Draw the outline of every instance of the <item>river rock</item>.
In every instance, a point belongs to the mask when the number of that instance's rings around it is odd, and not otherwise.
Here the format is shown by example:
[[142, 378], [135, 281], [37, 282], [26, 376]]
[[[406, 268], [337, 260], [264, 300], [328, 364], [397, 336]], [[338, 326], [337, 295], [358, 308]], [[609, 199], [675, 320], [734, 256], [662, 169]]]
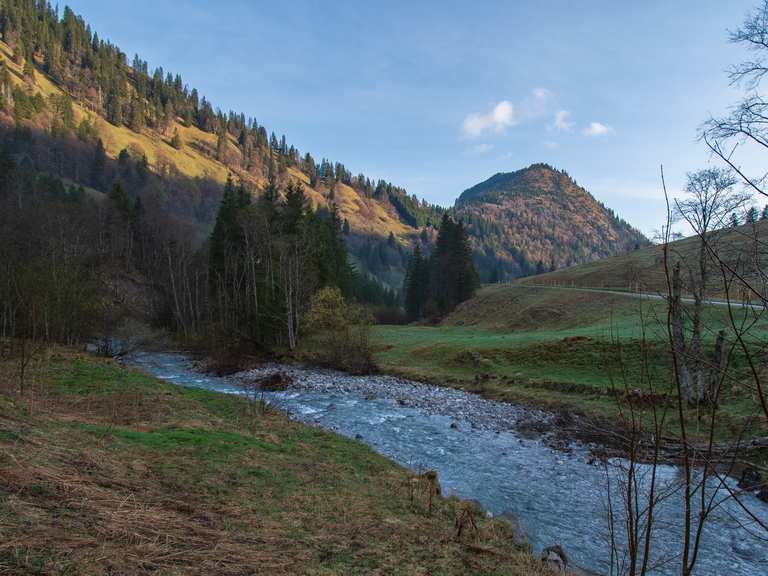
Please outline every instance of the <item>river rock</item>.
[[740, 479], [738, 483], [739, 488], [749, 491], [758, 489], [761, 485], [761, 480], [759, 472], [754, 467], [746, 467], [743, 471]]
[[732, 541], [731, 545], [733, 552], [739, 556], [746, 559], [754, 559], [757, 551], [755, 549], [754, 542], [741, 538], [736, 538]]
[[541, 556], [541, 560], [546, 567], [555, 572], [562, 573], [566, 573], [568, 564], [567, 556], [561, 546], [556, 544], [543, 549]]
[[258, 379], [257, 382], [261, 390], [266, 391], [285, 391], [292, 383], [292, 378], [284, 372], [275, 372]]

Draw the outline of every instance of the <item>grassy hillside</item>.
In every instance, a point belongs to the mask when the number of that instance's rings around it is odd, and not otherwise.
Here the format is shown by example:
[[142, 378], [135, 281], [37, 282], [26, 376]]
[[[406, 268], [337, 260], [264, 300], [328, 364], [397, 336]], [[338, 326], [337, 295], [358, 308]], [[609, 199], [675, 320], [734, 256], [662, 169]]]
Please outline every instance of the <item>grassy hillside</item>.
[[[606, 288], [623, 290], [667, 293], [667, 283], [663, 265], [664, 259], [662, 246], [656, 245], [593, 262], [519, 280], [521, 285], [553, 285], [589, 288]], [[762, 245], [768, 235], [768, 222], [761, 221], [754, 225], [745, 225], [725, 230], [717, 241], [722, 260], [745, 273], [747, 277], [754, 277], [753, 263], [756, 240]], [[669, 243], [670, 266], [679, 261], [684, 267], [697, 260], [699, 241], [695, 236]], [[712, 262], [714, 272], [711, 290], [712, 296], [722, 296], [722, 279], [719, 275], [719, 271]], [[759, 256], [764, 258], [762, 247]]]
[[[202, 153], [203, 150], [215, 148], [216, 136], [193, 127], [186, 127], [176, 121], [168, 133], [172, 134], [174, 129], [178, 129], [185, 144], [180, 151], [170, 145], [170, 137], [164, 138], [152, 130], [147, 129], [137, 133], [124, 126], [120, 127], [114, 126], [96, 114], [83, 107], [77, 100], [73, 99], [75, 118], [78, 123], [83, 118], [88, 118], [95, 122], [95, 127], [109, 155], [115, 159], [123, 148], [146, 154], [151, 166], [156, 169], [166, 167], [191, 177], [209, 178], [223, 183], [227, 176], [227, 168]], [[0, 40], [0, 57], [12, 73], [12, 78], [15, 84], [23, 86], [31, 93], [37, 92], [47, 97], [62, 94], [62, 89], [54, 83], [38, 68], [35, 73], [34, 82], [24, 81], [21, 68], [13, 61], [13, 50]]]
[[[671, 359], [668, 351], [666, 325], [666, 303], [620, 295], [512, 284], [484, 286], [474, 298], [464, 303], [439, 326], [379, 326], [374, 331], [377, 363], [387, 372], [470, 390], [491, 398], [540, 406], [571, 409], [592, 416], [615, 421], [621, 407], [612, 390], [639, 389], [644, 392], [668, 394], [671, 381]], [[738, 433], [743, 425], [756, 434], [767, 434], [766, 426], [753, 423], [757, 407], [747, 392], [748, 370], [742, 356], [737, 353], [733, 356], [734, 378], [729, 381], [723, 397], [719, 434], [726, 438]], [[727, 324], [725, 307], [706, 306], [704, 321], [708, 335]], [[751, 339], [758, 343], [768, 338], [768, 322], [762, 320], [751, 330]], [[713, 337], [705, 341], [710, 348], [715, 343]], [[753, 311], [746, 309], [739, 313], [750, 316]]]
[[[126, 126], [115, 126], [73, 98], [76, 123], [85, 117], [92, 120], [109, 156], [115, 159], [124, 148], [136, 155], [146, 154], [151, 167], [158, 173], [179, 173], [187, 177], [209, 179], [223, 184], [230, 173], [256, 189], [267, 183], [263, 168], [245, 170], [242, 166], [242, 155], [233, 136], [229, 135], [225, 162], [218, 161], [215, 157], [217, 135], [203, 131], [193, 125], [188, 127], [177, 117], [163, 134], [147, 127], [137, 132]], [[328, 208], [331, 201], [335, 202], [343, 219], [347, 219], [353, 231], [386, 239], [391, 233], [402, 242], [417, 231], [400, 218], [395, 208], [388, 203], [369, 198], [343, 183], [337, 182], [332, 201], [325, 186], [311, 187], [308, 176], [294, 167], [288, 167], [286, 179], [301, 181], [313, 206]], [[13, 61], [13, 50], [0, 40], [0, 59], [9, 67], [14, 84], [23, 86], [30, 94], [39, 93], [46, 97], [62, 94], [64, 90], [37, 67], [33, 81], [24, 80], [21, 67]], [[181, 149], [171, 146], [171, 138], [177, 130], [181, 140]], [[46, 129], [46, 118], [36, 121]]]
[[[34, 368], [32, 386], [22, 398], [17, 395], [14, 365], [0, 363], [0, 573], [7, 574], [340, 574], [543, 574], [539, 562], [513, 545], [511, 529], [475, 513], [480, 529], [478, 538], [455, 539], [455, 517], [468, 506], [454, 499], [437, 499], [432, 515], [427, 511], [427, 483], [354, 441], [291, 421], [278, 412], [263, 412], [242, 398], [174, 386], [106, 361], [59, 350]], [[411, 502], [409, 484], [416, 494]]]

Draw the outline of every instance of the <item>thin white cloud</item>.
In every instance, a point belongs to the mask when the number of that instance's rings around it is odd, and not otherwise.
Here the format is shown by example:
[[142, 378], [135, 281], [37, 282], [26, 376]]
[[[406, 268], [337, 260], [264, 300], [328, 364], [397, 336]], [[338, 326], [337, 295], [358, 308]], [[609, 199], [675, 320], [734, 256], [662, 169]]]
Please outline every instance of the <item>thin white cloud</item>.
[[548, 114], [551, 108], [555, 98], [555, 94], [547, 88], [537, 87], [517, 105], [518, 117], [520, 121], [537, 119]]
[[492, 144], [483, 142], [474, 145], [468, 146], [464, 149], [464, 154], [470, 156], [480, 156], [488, 153], [494, 149], [494, 145]]
[[559, 145], [557, 142], [551, 141], [544, 141], [543, 144], [546, 149], [551, 150], [555, 150], [559, 149]]
[[533, 94], [534, 102], [542, 109], [547, 107], [554, 97], [554, 94], [550, 89], [538, 87], [533, 90]]
[[488, 132], [502, 133], [507, 128], [516, 124], [516, 118], [514, 106], [509, 100], [502, 100], [495, 105], [488, 113], [470, 113], [464, 120], [462, 126], [462, 133], [467, 138], [476, 138]]
[[603, 124], [599, 122], [591, 122], [588, 127], [581, 132], [586, 136], [595, 137], [604, 136], [608, 134], [614, 130], [610, 126]]
[[571, 112], [567, 110], [559, 110], [555, 113], [554, 120], [552, 126], [556, 130], [564, 132], [572, 132], [575, 123], [570, 120]]

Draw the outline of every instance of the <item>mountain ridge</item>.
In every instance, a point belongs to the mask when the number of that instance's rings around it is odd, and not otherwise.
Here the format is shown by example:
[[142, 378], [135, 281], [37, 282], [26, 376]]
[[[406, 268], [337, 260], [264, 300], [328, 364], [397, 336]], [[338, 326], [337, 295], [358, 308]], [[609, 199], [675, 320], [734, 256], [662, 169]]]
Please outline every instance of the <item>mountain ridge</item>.
[[[344, 165], [299, 154], [299, 150], [243, 114], [221, 112], [176, 77], [158, 67], [151, 75], [145, 62], [136, 56], [131, 65], [118, 47], [97, 37], [82, 19], [66, 7], [62, 17], [48, 5], [31, 5], [12, 1], [3, 7], [0, 60], [10, 72], [0, 114], [0, 122], [11, 127], [25, 126], [51, 133], [80, 137], [78, 123], [91, 130], [90, 143], [100, 140], [107, 155], [115, 160], [125, 153], [138, 162], [143, 157], [150, 169], [164, 177], [181, 174], [194, 183], [213, 182], [220, 186], [232, 174], [256, 194], [272, 176], [283, 186], [291, 181], [301, 182], [314, 209], [339, 211], [350, 251], [358, 268], [392, 289], [400, 288], [411, 248], [418, 242], [428, 251], [443, 213], [450, 212], [465, 220], [481, 275], [485, 281], [526, 275], [535, 271], [538, 265], [566, 265], [625, 250], [629, 244], [617, 237], [568, 251], [554, 242], [526, 235], [553, 236], [550, 231], [535, 226], [522, 230], [508, 215], [490, 203], [462, 202], [469, 189], [459, 196], [451, 209], [432, 205], [384, 180], [372, 181], [363, 174], [353, 175]], [[47, 158], [36, 158], [37, 168], [108, 194], [110, 183], [96, 184], [76, 170], [71, 174]], [[205, 233], [212, 226], [214, 199], [199, 205], [198, 192], [190, 192], [188, 212]], [[20, 109], [18, 100], [37, 98], [41, 99], [32, 111]], [[70, 101], [70, 124], [55, 102]], [[152, 192], [129, 190], [129, 194], [146, 194]], [[508, 228], [518, 228], [517, 234], [510, 234]], [[510, 174], [524, 174], [529, 167]], [[510, 173], [496, 173], [499, 179]]]

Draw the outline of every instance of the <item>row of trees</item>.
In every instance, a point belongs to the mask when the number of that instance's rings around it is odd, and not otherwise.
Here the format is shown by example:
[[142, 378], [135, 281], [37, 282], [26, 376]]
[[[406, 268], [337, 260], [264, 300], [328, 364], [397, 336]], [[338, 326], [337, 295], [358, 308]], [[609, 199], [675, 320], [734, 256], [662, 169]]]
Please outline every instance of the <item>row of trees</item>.
[[313, 294], [323, 287], [337, 288], [344, 299], [382, 306], [393, 306], [394, 295], [356, 272], [349, 263], [342, 225], [336, 211], [312, 211], [300, 185], [290, 183], [283, 191], [273, 180], [255, 200], [253, 193], [230, 179], [224, 189], [210, 239], [199, 236], [199, 223], [179, 219], [173, 203], [164, 203], [153, 192], [161, 179], [145, 170], [143, 159], [135, 160], [125, 153], [116, 162], [102, 157], [103, 151], [97, 144], [87, 178], [112, 179], [108, 194], [101, 194], [42, 172], [27, 162], [20, 165], [8, 151], [13, 139], [0, 146], [0, 260], [2, 267], [0, 337], [23, 342], [76, 342], [96, 336], [110, 336], [125, 316], [136, 316], [190, 338], [212, 333], [226, 342], [240, 341], [255, 350], [282, 346], [295, 349], [304, 330], [303, 321]]
[[729, 224], [733, 227], [740, 226], [742, 223], [747, 224], [754, 224], [760, 221], [768, 220], [768, 204], [766, 204], [760, 212], [757, 207], [751, 206], [744, 211], [743, 220], [740, 217], [738, 211], [735, 211], [730, 214]]
[[228, 336], [251, 341], [262, 346], [287, 345], [291, 350], [296, 348], [310, 297], [322, 286], [338, 287], [345, 296], [352, 297], [355, 276], [349, 263], [340, 220], [334, 209], [329, 214], [320, 214], [310, 209], [301, 185], [292, 183], [287, 186], [283, 201], [275, 181], [269, 183], [260, 198], [254, 202], [242, 186], [237, 187], [228, 180], [210, 241], [209, 256], [209, 273], [212, 319]]
[[[35, 62], [41, 62], [45, 72], [78, 100], [113, 124], [137, 131], [150, 128], [168, 137], [170, 145], [179, 148], [184, 144], [173, 124], [178, 121], [218, 136], [215, 148], [210, 150], [211, 156], [234, 167], [228, 151], [230, 140], [240, 151], [240, 168], [251, 171], [260, 171], [266, 176], [274, 160], [276, 171], [282, 173], [289, 166], [294, 166], [309, 175], [311, 187], [325, 186], [332, 196], [335, 184], [341, 182], [354, 187], [362, 194], [391, 202], [405, 220], [422, 227], [429, 217], [439, 216], [439, 208], [419, 201], [400, 188], [382, 180], [375, 182], [362, 174], [355, 176], [342, 164], [324, 159], [318, 162], [308, 153], [302, 156], [296, 147], [287, 143], [285, 135], [280, 137], [244, 114], [217, 109], [194, 88], [189, 88], [178, 74], [173, 74], [158, 67], [150, 71], [148, 64], [136, 54], [130, 62], [118, 46], [100, 38], [82, 18], [66, 6], [59, 17], [58, 8], [46, 1], [26, 0], [9, 0], [0, 4], [0, 32], [4, 41], [13, 47], [15, 61], [33, 76]], [[23, 91], [18, 91], [18, 98], [24, 100]]]
[[446, 213], [441, 221], [435, 246], [428, 258], [423, 255], [419, 243], [415, 245], [414, 253], [408, 266], [403, 288], [407, 320], [414, 321], [422, 318], [444, 316], [454, 309], [458, 304], [472, 297], [479, 284], [479, 278], [473, 262], [471, 249], [463, 222], [454, 220]]

